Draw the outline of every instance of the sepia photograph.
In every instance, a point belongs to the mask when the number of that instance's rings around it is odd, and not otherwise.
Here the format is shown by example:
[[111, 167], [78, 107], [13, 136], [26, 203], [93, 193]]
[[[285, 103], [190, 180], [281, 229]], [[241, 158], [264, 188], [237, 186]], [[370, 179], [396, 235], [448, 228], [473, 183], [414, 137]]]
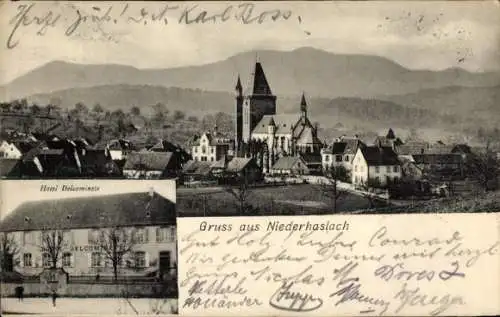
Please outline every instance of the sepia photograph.
[[[190, 2], [85, 4], [73, 2], [45, 3], [21, 1], [2, 5], [5, 44], [1, 53], [7, 63], [2, 63], [0, 172], [4, 179], [95, 178], [136, 179], [175, 179], [178, 187], [178, 215], [183, 216], [296, 215], [343, 213], [493, 211], [499, 208], [500, 108], [500, 88], [498, 2], [427, 2], [319, 3], [202, 3]], [[167, 39], [175, 45], [162, 44], [160, 39]]]
[[[177, 314], [177, 246], [175, 200], [175, 183], [171, 181], [96, 181], [80, 182], [31, 180], [33, 181], [2, 181], [2, 207], [0, 215], [1, 314], [104, 314], [108, 315], [129, 314]], [[15, 195], [22, 190], [29, 196]]]

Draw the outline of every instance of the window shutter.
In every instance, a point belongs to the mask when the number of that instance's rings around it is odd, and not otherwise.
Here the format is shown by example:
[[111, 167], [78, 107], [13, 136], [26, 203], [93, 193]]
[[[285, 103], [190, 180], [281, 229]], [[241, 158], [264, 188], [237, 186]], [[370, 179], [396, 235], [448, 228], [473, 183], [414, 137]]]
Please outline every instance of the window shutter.
[[24, 267], [24, 260], [25, 254], [23, 253], [20, 258], [20, 261], [19, 265], [21, 268]]
[[91, 268], [92, 266], [92, 252], [88, 252], [90, 253], [87, 253], [88, 259], [88, 267]]
[[149, 254], [148, 252], [144, 252], [145, 263], [144, 267], [147, 268], [149, 267]]
[[149, 231], [147, 227], [145, 227], [144, 229], [143, 227], [144, 233], [144, 243], [148, 243], [149, 241]]

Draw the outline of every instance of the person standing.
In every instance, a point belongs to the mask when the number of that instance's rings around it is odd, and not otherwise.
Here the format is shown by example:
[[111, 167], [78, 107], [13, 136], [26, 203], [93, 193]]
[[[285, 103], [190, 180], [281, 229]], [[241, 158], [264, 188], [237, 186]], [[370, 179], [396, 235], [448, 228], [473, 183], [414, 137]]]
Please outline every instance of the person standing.
[[58, 294], [57, 296], [57, 291], [55, 290], [53, 290], [52, 295], [52, 301], [53, 307], [56, 307], [56, 301]]

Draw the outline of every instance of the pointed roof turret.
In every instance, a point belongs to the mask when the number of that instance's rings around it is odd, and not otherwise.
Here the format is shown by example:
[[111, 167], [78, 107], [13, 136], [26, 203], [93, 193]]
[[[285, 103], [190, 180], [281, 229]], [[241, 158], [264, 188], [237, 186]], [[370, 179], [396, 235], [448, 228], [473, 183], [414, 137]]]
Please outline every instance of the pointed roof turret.
[[238, 75], [237, 82], [235, 88], [235, 90], [240, 91], [242, 90], [242, 86], [240, 78], [240, 75]]
[[388, 132], [386, 136], [387, 139], [395, 139], [395, 134], [393, 130], [391, 129], [393, 128], [389, 128]]
[[256, 62], [254, 72], [251, 74], [249, 84], [247, 88], [247, 92], [246, 95], [272, 95], [272, 92], [267, 80], [262, 66], [260, 62]]
[[307, 103], [305, 98], [305, 94], [303, 92], [302, 94], [300, 106], [301, 106], [301, 111], [306, 111], [307, 109]]

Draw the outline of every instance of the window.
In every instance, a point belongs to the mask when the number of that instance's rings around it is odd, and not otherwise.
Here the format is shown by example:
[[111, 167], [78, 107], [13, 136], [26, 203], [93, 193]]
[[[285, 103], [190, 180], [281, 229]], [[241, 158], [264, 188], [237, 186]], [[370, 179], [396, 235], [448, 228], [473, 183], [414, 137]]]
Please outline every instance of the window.
[[357, 172], [358, 170], [358, 165], [355, 165], [354, 167], [354, 171]]
[[210, 153], [213, 154], [214, 153], [214, 149], [212, 148], [211, 147]]
[[156, 229], [156, 242], [172, 242], [174, 241], [175, 233], [175, 229], [172, 227], [160, 227]]
[[137, 252], [136, 251], [134, 257], [135, 261], [135, 267], [140, 268], [142, 268], [146, 266], [146, 256], [145, 252], [141, 251]]
[[342, 162], [342, 155], [336, 155], [336, 162]]
[[206, 147], [204, 144], [202, 147], [202, 153], [205, 154], [206, 154]]
[[389, 173], [391, 172], [390, 167], [391, 166], [387, 166], [386, 168], [386, 172]]
[[50, 267], [51, 265], [51, 258], [49, 253], [43, 253], [42, 256], [42, 266], [45, 267]]
[[212, 158], [211, 156], [210, 161], [212, 161], [213, 163], [214, 159], [213, 156]]
[[136, 230], [135, 234], [135, 238], [134, 242], [137, 243], [147, 243], [148, 241], [148, 229], [146, 228], [140, 228]]
[[65, 242], [71, 245], [74, 244], [74, 239], [73, 232], [69, 230], [65, 230], [62, 232], [63, 236]]
[[23, 245], [31, 244], [34, 243], [34, 232], [30, 231], [25, 231], [23, 234]]
[[102, 257], [101, 253], [97, 252], [93, 252], [91, 255], [91, 266], [94, 267], [101, 267], [102, 265]]
[[198, 161], [198, 157], [194, 157], [194, 160], [197, 161]]
[[349, 155], [347, 155], [344, 157], [344, 161], [347, 162], [349, 161]]
[[26, 267], [31, 267], [32, 265], [32, 254], [30, 253], [25, 253], [23, 256], [23, 266]]
[[99, 231], [96, 229], [90, 229], [88, 232], [88, 243], [91, 244], [97, 244], [99, 239]]
[[399, 167], [398, 166], [394, 166], [393, 168], [393, 172], [395, 173], [399, 172]]
[[62, 263], [63, 267], [71, 267], [72, 265], [72, 254], [69, 252], [64, 252], [62, 258]]
[[375, 173], [379, 173], [380, 171], [380, 170], [379, 166], [376, 166], [375, 169]]
[[207, 157], [206, 156], [202, 156], [201, 159], [201, 161], [207, 161]]
[[194, 147], [194, 153], [197, 153], [197, 147]]
[[329, 155], [325, 155], [325, 162], [329, 162], [330, 156]]

